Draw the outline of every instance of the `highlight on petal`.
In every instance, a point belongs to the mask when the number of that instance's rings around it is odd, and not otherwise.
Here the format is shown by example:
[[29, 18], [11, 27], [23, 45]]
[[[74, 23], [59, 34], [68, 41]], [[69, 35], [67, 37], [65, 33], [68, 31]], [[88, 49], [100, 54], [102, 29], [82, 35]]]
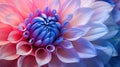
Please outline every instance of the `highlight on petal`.
[[14, 0], [14, 5], [15, 3], [16, 7], [20, 12], [24, 18], [28, 17], [30, 12], [31, 12], [33, 8], [32, 9], [32, 4], [30, 0]]
[[7, 39], [9, 34], [13, 29], [11, 26], [6, 24], [0, 23], [0, 45], [5, 45], [9, 43], [9, 41]]
[[12, 30], [14, 31], [11, 31], [8, 37], [8, 41], [9, 41], [13, 43], [19, 42], [22, 38], [22, 32], [21, 32], [17, 30]]
[[94, 0], [80, 0], [81, 2], [80, 7], [89, 7], [96, 1]]
[[79, 56], [78, 55], [74, 49], [73, 48], [69, 49], [63, 48], [57, 48], [56, 53], [56, 54], [60, 61], [62, 61], [64, 63], [73, 63], [81, 61], [80, 60]]
[[76, 28], [71, 28], [67, 30], [64, 35], [64, 38], [68, 40], [73, 41], [78, 39], [85, 33], [81, 30]]
[[0, 11], [1, 9], [0, 14], [0, 21], [3, 23], [10, 24], [8, 25], [16, 26], [23, 21], [23, 19], [21, 15], [17, 9], [10, 5], [6, 4], [0, 4]]
[[18, 59], [17, 66], [20, 67], [38, 67], [37, 63], [34, 56], [30, 55], [26, 56], [22, 56]]
[[54, 53], [53, 55], [52, 53], [52, 58], [50, 62], [49, 64], [48, 62], [48, 66], [51, 67], [65, 67], [65, 63], [61, 62]]
[[69, 41], [67, 40], [63, 40], [62, 43], [59, 44], [64, 48], [69, 49], [73, 48], [73, 44]]
[[29, 43], [22, 41], [23, 42], [19, 42], [16, 47], [17, 53], [17, 54], [22, 55], [29, 55], [32, 51], [32, 47], [33, 46], [29, 45]]
[[102, 37], [109, 32], [108, 31], [108, 30], [106, 26], [102, 23], [94, 23], [90, 25], [91, 27], [91, 28], [85, 36], [83, 36], [84, 38], [90, 41], [93, 41]]
[[93, 45], [93, 44], [86, 40], [82, 38], [81, 38], [77, 40], [72, 42], [74, 46], [75, 49], [80, 57], [81, 58], [89, 58], [97, 56], [96, 55], [96, 51]]
[[9, 44], [5, 45], [1, 47], [0, 48], [0, 59], [11, 60], [13, 60], [19, 57], [20, 56], [16, 54], [16, 45], [14, 44]]
[[87, 24], [90, 20], [94, 12], [95, 11], [91, 8], [80, 8], [78, 9], [74, 12], [72, 20], [70, 21], [70, 25], [73, 27], [80, 26], [78, 25], [83, 25]]
[[[74, 11], [80, 7], [80, 0], [75, 0], [77, 1], [71, 0], [65, 0], [63, 4], [61, 6], [61, 10], [60, 8], [61, 13], [61, 17], [64, 17], [65, 15], [74, 13]], [[63, 0], [61, 0], [61, 1], [62, 1]]]
[[43, 48], [40, 48], [36, 50], [35, 55], [35, 56], [38, 66], [42, 66], [50, 62], [52, 57], [50, 52], [49, 52]]

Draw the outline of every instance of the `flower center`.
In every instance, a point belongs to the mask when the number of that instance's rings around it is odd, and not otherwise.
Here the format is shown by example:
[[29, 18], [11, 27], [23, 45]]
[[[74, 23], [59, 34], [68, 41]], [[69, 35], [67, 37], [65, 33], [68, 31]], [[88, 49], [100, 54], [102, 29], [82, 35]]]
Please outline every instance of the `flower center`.
[[36, 11], [37, 16], [36, 14], [36, 16], [32, 16], [35, 14], [30, 14], [30, 16], [25, 20], [24, 27], [20, 27], [22, 28], [26, 27], [25, 28], [23, 31], [23, 37], [31, 44], [35, 46], [45, 46], [51, 44], [56, 45], [60, 43], [61, 41], [62, 43], [63, 38], [62, 36], [64, 32], [65, 28], [65, 25], [60, 23], [59, 21], [59, 17], [56, 11], [57, 10], [54, 10], [50, 11], [47, 7], [42, 13], [40, 10]]

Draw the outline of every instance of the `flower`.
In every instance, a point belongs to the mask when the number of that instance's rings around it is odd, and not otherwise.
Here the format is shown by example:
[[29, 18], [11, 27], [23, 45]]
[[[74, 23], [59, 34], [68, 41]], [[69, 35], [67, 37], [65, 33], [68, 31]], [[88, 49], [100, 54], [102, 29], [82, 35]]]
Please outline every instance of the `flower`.
[[[1, 64], [5, 64], [5, 60], [8, 60], [12, 62], [9, 63], [14, 63], [16, 67], [16, 62], [18, 67], [38, 67], [42, 66], [55, 67], [61, 67], [65, 66], [65, 63], [77, 63], [81, 61], [79, 60], [86, 59], [90, 59], [94, 57], [96, 57], [97, 53], [96, 49], [93, 44], [92, 41], [94, 41], [102, 37], [109, 32], [105, 24], [104, 23], [109, 17], [111, 10], [112, 12], [113, 6], [108, 3], [103, 1], [87, 0], [1, 0], [0, 3], [0, 32], [0, 54]], [[98, 63], [97, 59], [94, 63]], [[18, 60], [16, 61], [11, 61], [12, 60]], [[89, 62], [85, 62], [88, 63], [89, 65]]]

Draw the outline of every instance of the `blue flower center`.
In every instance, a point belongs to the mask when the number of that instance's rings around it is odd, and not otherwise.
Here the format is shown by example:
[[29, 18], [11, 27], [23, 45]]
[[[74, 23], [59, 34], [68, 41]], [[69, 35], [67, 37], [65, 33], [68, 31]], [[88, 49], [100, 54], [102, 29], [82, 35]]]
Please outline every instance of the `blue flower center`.
[[66, 23], [69, 23], [67, 22], [63, 23], [65, 24], [61, 24], [59, 20], [59, 16], [56, 11], [57, 10], [54, 10], [50, 11], [47, 7], [44, 11], [44, 12], [39, 11], [41, 10], [36, 11], [37, 16], [32, 16], [34, 15], [33, 13], [29, 15], [31, 16], [29, 17], [25, 20], [25, 24], [24, 22], [26, 28], [23, 32], [23, 37], [31, 44], [35, 46], [45, 46], [50, 44], [55, 45], [57, 45], [63, 41], [63, 33], [64, 33], [66, 28], [65, 27]]

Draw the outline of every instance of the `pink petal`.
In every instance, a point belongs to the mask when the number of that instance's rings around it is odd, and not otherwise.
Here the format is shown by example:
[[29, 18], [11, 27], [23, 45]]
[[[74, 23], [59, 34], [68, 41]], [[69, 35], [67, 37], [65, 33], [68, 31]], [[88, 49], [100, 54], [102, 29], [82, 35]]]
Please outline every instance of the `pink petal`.
[[7, 40], [9, 33], [14, 29], [9, 25], [0, 23], [0, 45], [4, 45], [8, 43], [10, 42]]
[[74, 13], [74, 11], [80, 7], [80, 0], [75, 0], [77, 1], [71, 0], [68, 0], [64, 1], [64, 2], [61, 7], [61, 12], [60, 10], [61, 14], [61, 17], [64, 17], [65, 15]]
[[32, 9], [32, 4], [30, 0], [14, 0], [14, 2], [16, 6], [16, 7], [20, 12], [23, 16], [25, 18], [29, 16], [29, 14], [33, 8]]
[[80, 26], [78, 25], [83, 25], [87, 24], [90, 20], [94, 12], [95, 11], [91, 8], [81, 8], [79, 9], [74, 12], [72, 20], [70, 21], [70, 25], [73, 27]]
[[6, 4], [0, 4], [0, 11], [1, 9], [0, 14], [0, 19], [2, 23], [11, 24], [9, 25], [16, 26], [23, 21], [23, 19], [18, 10], [10, 5]]
[[106, 34], [108, 33], [108, 29], [107, 28], [104, 24], [100, 23], [94, 23], [90, 25], [91, 27], [91, 28], [88, 32], [84, 37], [86, 39], [90, 41], [93, 41], [102, 37]]
[[80, 59], [77, 54], [75, 50], [73, 48], [69, 49], [63, 48], [57, 48], [56, 54], [60, 61], [62, 61], [64, 63], [70, 63], [79, 62], [80, 60]]
[[20, 56], [16, 54], [16, 45], [14, 44], [9, 44], [5, 45], [1, 47], [0, 48], [0, 59], [11, 60], [13, 60], [19, 57]]
[[94, 0], [81, 0], [80, 8], [81, 7], [89, 7], [96, 1]]
[[48, 0], [48, 5], [46, 6], [49, 6], [51, 10], [54, 9], [58, 11], [59, 11], [61, 5], [59, 0]]
[[32, 0], [34, 5], [41, 10], [44, 10], [47, 6], [47, 0]]
[[38, 67], [37, 63], [34, 56], [30, 55], [26, 56], [22, 56], [19, 58], [17, 63], [18, 67]]
[[64, 37], [66, 39], [72, 41], [79, 39], [84, 33], [83, 31], [77, 28], [73, 28], [69, 29], [65, 32]]
[[17, 60], [0, 60], [0, 66], [3, 67], [17, 67]]
[[88, 41], [82, 38], [81, 38], [77, 40], [72, 42], [74, 46], [74, 48], [75, 48], [77, 52], [81, 59], [82, 58], [89, 58], [97, 56], [96, 55], [96, 51], [93, 45], [94, 44], [92, 44]]
[[52, 57], [52, 59], [48, 65], [48, 67], [65, 67], [65, 64], [59, 60], [55, 54], [53, 54]]
[[31, 53], [32, 51], [32, 46], [30, 45], [26, 42], [22, 41], [23, 42], [19, 42], [16, 47], [17, 53], [17, 54], [22, 55], [27, 55]]
[[13, 43], [15, 43], [21, 40], [22, 38], [22, 32], [21, 32], [18, 30], [14, 30], [11, 32], [10, 33], [8, 37], [8, 40]]
[[42, 48], [39, 48], [35, 53], [35, 57], [39, 67], [40, 66], [41, 66], [46, 64], [50, 62], [52, 57], [50, 52], [49, 52], [46, 50]]

